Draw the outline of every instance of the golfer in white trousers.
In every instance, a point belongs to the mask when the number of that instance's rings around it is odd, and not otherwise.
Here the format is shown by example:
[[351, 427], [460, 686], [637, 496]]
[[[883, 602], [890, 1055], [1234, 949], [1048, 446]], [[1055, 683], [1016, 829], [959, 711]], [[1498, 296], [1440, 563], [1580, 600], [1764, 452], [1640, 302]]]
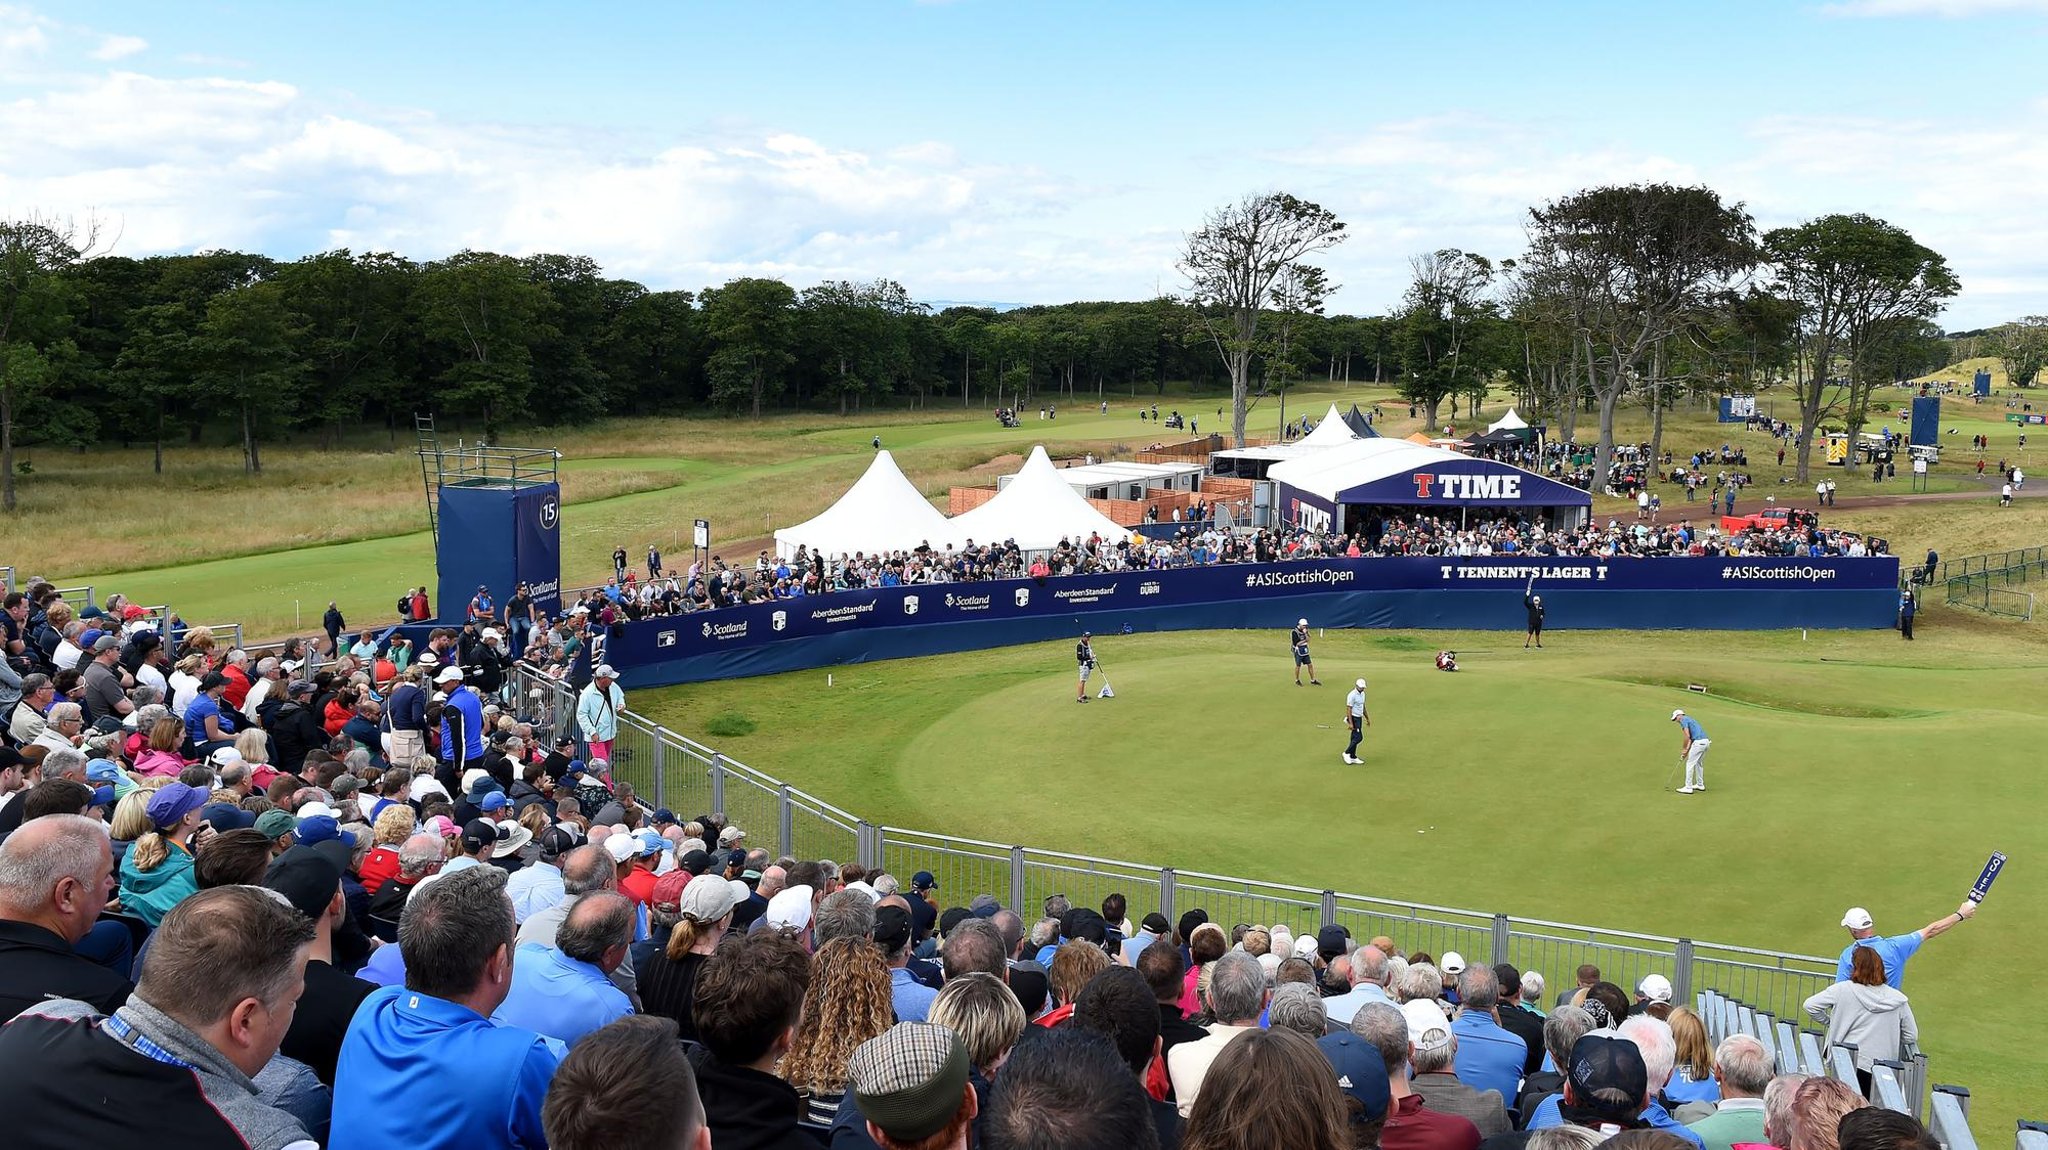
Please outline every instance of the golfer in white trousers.
[[1684, 784], [1677, 790], [1681, 795], [1705, 791], [1703, 765], [1704, 757], [1711, 744], [1702, 726], [1680, 708], [1672, 712], [1671, 721], [1681, 724], [1684, 737], [1683, 751], [1684, 761]]

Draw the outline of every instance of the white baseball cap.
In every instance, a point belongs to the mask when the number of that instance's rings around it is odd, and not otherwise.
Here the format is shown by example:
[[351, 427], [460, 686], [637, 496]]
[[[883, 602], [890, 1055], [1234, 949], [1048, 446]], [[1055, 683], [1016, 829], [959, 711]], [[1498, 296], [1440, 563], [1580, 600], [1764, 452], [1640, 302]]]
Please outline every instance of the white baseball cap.
[[606, 838], [603, 843], [604, 848], [615, 863], [622, 863], [637, 857], [641, 849], [640, 839], [630, 833], [618, 832]]
[[434, 681], [438, 684], [463, 681], [464, 676], [459, 666], [450, 665], [439, 672]]
[[1658, 974], [1651, 974], [1644, 977], [1640, 982], [1637, 989], [1639, 994], [1651, 1002], [1666, 1004], [1671, 1003], [1673, 996], [1673, 986], [1665, 976]]
[[1874, 925], [1872, 916], [1866, 909], [1859, 907], [1852, 907], [1846, 912], [1841, 921], [1843, 927], [1854, 930], [1870, 929]]
[[1362, 689], [1366, 688], [1367, 684], [1365, 679], [1361, 678], [1356, 681], [1356, 686], [1358, 689]]
[[618, 676], [617, 672], [608, 664], [600, 664], [593, 672], [593, 678], [599, 678], [616, 679]]
[[1452, 1040], [1449, 1020], [1442, 1010], [1433, 1000], [1413, 999], [1400, 1007], [1406, 1021], [1409, 1040], [1419, 1052], [1433, 1052], [1447, 1048]]
[[1305, 617], [1298, 620], [1297, 626], [1302, 627], [1308, 626], [1308, 622]]
[[1685, 712], [1681, 709], [1674, 709], [1670, 717], [1673, 722], [1684, 716]]
[[1447, 951], [1441, 957], [1439, 967], [1444, 973], [1454, 975], [1462, 973], [1467, 967], [1466, 961], [1462, 955], [1454, 951]]

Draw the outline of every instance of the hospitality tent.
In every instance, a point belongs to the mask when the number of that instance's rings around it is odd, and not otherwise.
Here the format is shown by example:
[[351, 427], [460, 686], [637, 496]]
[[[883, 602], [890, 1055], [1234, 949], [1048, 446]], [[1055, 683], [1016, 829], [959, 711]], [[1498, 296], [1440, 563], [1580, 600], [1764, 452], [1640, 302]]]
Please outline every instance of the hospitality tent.
[[1530, 425], [1518, 415], [1514, 409], [1510, 408], [1508, 412], [1501, 418], [1488, 426], [1487, 431], [1492, 432], [1504, 430], [1511, 431], [1529, 430]]
[[1470, 457], [1439, 447], [1381, 438], [1366, 440], [1273, 465], [1268, 476], [1278, 484], [1278, 504], [1284, 521], [1313, 530], [1354, 530], [1364, 519], [1357, 509], [1373, 507], [1427, 508], [1439, 512], [1454, 508], [1516, 509], [1546, 518], [1553, 526], [1576, 525], [1590, 513], [1591, 498], [1587, 492], [1505, 463]]
[[1252, 479], [1267, 478], [1271, 467], [1278, 462], [1300, 458], [1333, 447], [1357, 442], [1358, 437], [1333, 402], [1322, 421], [1314, 426], [1310, 433], [1299, 440], [1273, 445], [1222, 450], [1211, 454], [1211, 472], [1216, 475]]
[[1358, 407], [1354, 402], [1349, 412], [1345, 414], [1344, 420], [1357, 437], [1368, 438], [1378, 437], [1379, 434], [1365, 414]]
[[832, 556], [908, 550], [930, 540], [935, 544], [951, 532], [949, 522], [901, 472], [889, 451], [878, 451], [866, 472], [830, 508], [810, 521], [775, 531], [778, 556], [792, 557], [800, 546], [808, 546], [812, 552]]
[[1013, 540], [1026, 551], [1048, 550], [1061, 540], [1082, 541], [1095, 534], [1111, 540], [1126, 539], [1133, 533], [1108, 518], [1075, 491], [1061, 471], [1053, 465], [1043, 447], [1036, 445], [1020, 471], [989, 501], [947, 521], [942, 532], [947, 543], [958, 547], [971, 539], [979, 545]]
[[1313, 427], [1310, 433], [1295, 444], [1298, 449], [1317, 449], [1350, 443], [1359, 438], [1344, 419], [1336, 405], [1332, 403], [1323, 419]]

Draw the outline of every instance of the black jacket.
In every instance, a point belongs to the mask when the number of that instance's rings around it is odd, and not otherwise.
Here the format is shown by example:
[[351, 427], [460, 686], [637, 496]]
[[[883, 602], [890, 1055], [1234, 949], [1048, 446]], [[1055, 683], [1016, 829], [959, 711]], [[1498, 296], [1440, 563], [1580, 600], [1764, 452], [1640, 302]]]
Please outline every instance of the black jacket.
[[84, 1000], [103, 1013], [111, 1013], [124, 1003], [133, 989], [127, 978], [76, 954], [62, 937], [36, 924], [0, 919], [0, 1023], [13, 1018], [27, 1008], [52, 997]]
[[798, 1129], [802, 1105], [796, 1090], [782, 1079], [747, 1067], [724, 1064], [700, 1047], [692, 1049], [692, 1058], [706, 1118], [715, 1145], [722, 1150], [817, 1150], [818, 1143]]
[[[295, 774], [301, 769], [308, 752], [326, 744], [327, 737], [319, 716], [312, 708], [295, 700], [289, 700], [279, 705], [264, 724], [276, 748], [276, 767], [280, 772]], [[265, 705], [259, 705], [259, 717], [263, 712]]]
[[1543, 1035], [1543, 1016], [1531, 1012], [1509, 1002], [1504, 999], [1496, 1009], [1498, 1021], [1501, 1026], [1523, 1040], [1530, 1052], [1523, 1065], [1523, 1076], [1536, 1074], [1540, 1069], [1544, 1056]]

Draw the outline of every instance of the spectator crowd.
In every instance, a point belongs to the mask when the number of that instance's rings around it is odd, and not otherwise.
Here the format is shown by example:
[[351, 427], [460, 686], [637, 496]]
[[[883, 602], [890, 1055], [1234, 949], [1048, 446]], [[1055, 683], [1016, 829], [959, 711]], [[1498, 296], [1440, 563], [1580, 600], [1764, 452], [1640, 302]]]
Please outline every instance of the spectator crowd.
[[[257, 1150], [539, 1147], [585, 1150], [1145, 1147], [1436, 1150], [1577, 1150], [1610, 1137], [1644, 1149], [1933, 1150], [1912, 1119], [1873, 1110], [1845, 1083], [1780, 1074], [1759, 1042], [1739, 1035], [1710, 1047], [1703, 1024], [1656, 974], [1626, 992], [1588, 966], [1552, 1001], [1542, 975], [1353, 937], [1343, 925], [1219, 924], [1200, 910], [1133, 917], [1124, 897], [1012, 907], [992, 893], [943, 891], [938, 876], [776, 855], [716, 811], [687, 817], [645, 805], [607, 760], [623, 695], [601, 665], [560, 735], [523, 709], [492, 617], [434, 633], [418, 651], [344, 650], [334, 626], [326, 665], [219, 650], [195, 630], [166, 642], [101, 610], [85, 630], [42, 584], [7, 600], [8, 703], [0, 767], [0, 1100], [23, 1116], [8, 1143], [33, 1150], [105, 1143]], [[1864, 1070], [1918, 1040], [1902, 976], [1920, 946], [1975, 914], [1972, 903], [1916, 932], [1888, 937], [1852, 908], [1839, 982], [1805, 1005]]]

